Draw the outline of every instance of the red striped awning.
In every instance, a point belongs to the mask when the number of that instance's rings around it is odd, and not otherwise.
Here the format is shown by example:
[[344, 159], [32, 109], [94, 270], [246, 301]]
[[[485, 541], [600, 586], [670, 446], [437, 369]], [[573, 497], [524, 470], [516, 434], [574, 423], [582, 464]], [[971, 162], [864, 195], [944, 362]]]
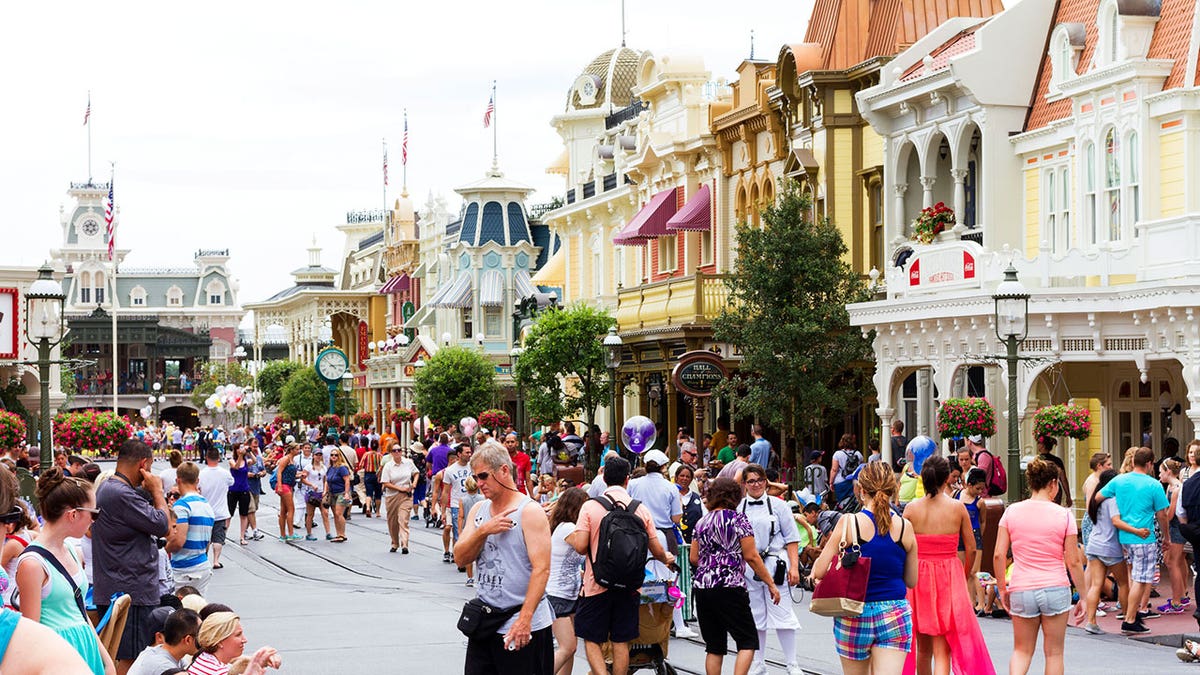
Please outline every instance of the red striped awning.
[[672, 231], [684, 230], [691, 231], [709, 231], [711, 226], [711, 193], [708, 184], [702, 184], [699, 189], [687, 203], [667, 221], [666, 228]]
[[629, 246], [643, 246], [649, 241], [660, 236], [672, 234], [666, 227], [667, 222], [676, 212], [675, 188], [671, 188], [655, 194], [650, 200], [613, 239], [615, 244]]
[[410, 290], [411, 284], [411, 279], [407, 273], [402, 273], [391, 278], [379, 289], [379, 294], [395, 294]]

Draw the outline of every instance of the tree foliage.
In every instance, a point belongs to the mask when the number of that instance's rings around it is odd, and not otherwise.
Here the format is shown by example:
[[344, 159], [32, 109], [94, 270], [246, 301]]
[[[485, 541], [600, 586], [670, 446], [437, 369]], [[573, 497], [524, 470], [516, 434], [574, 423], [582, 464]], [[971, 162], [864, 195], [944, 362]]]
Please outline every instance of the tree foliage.
[[565, 309], [552, 308], [539, 314], [531, 327], [523, 344], [524, 352], [518, 360], [515, 374], [529, 415], [544, 422], [560, 420], [582, 414], [590, 426], [594, 421], [597, 407], [609, 401], [611, 394], [602, 339], [615, 321], [606, 310], [580, 303]]
[[257, 381], [258, 389], [262, 397], [261, 404], [266, 407], [280, 406], [283, 388], [294, 373], [306, 367], [297, 361], [277, 360], [266, 364], [258, 374]]
[[191, 393], [191, 401], [198, 408], [203, 409], [205, 400], [214, 393], [218, 386], [233, 384], [243, 387], [253, 384], [253, 377], [238, 361], [216, 362], [210, 362], [203, 363], [201, 367], [204, 373], [203, 379], [197, 382]]
[[720, 392], [736, 399], [737, 410], [774, 426], [786, 426], [802, 434], [814, 432], [847, 410], [852, 402], [870, 393], [860, 388], [870, 379], [862, 377], [862, 369], [870, 352], [868, 339], [850, 325], [846, 304], [870, 299], [865, 283], [843, 258], [848, 250], [837, 228], [826, 219], [814, 223], [809, 217], [810, 203], [794, 183], [785, 184], [776, 202], [762, 212], [762, 229], [744, 223], [737, 226], [738, 255], [727, 284], [730, 295], [728, 307], [714, 324], [714, 340], [734, 344], [744, 355], [736, 375], [722, 383]]
[[484, 410], [491, 407], [496, 394], [495, 367], [483, 354], [475, 350], [456, 346], [446, 346], [428, 359], [425, 367], [417, 369], [414, 380], [415, 400], [418, 413], [440, 424], [454, 424], [464, 417], [474, 417]]
[[293, 373], [281, 390], [280, 402], [279, 406], [281, 411], [291, 416], [293, 420], [315, 421], [321, 416], [328, 413], [329, 403], [328, 385], [319, 376], [313, 367], [302, 367]]

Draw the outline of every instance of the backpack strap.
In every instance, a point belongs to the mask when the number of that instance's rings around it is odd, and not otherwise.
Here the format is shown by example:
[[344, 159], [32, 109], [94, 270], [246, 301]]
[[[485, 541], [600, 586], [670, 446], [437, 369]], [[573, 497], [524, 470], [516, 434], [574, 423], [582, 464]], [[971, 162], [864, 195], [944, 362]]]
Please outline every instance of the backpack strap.
[[90, 624], [90, 619], [87, 614], [82, 592], [60, 561], [49, 551], [39, 544], [35, 543], [26, 548], [26, 552], [40, 556], [47, 562], [66, 580], [73, 592], [74, 598], [83, 618]]

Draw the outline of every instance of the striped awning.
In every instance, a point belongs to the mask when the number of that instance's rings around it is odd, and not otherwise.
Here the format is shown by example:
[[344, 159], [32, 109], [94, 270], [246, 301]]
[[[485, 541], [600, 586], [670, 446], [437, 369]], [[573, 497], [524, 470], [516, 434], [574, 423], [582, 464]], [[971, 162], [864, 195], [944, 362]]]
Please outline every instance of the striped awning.
[[479, 300], [480, 306], [487, 307], [501, 307], [504, 303], [504, 280], [503, 273], [497, 270], [488, 270], [481, 275], [480, 283]]
[[514, 273], [514, 287], [516, 298], [519, 300], [533, 296], [538, 290], [534, 285], [529, 274], [526, 270], [520, 269]]
[[437, 293], [429, 303], [429, 306], [444, 308], [468, 308], [472, 306], [472, 281], [470, 273], [463, 273]]
[[654, 195], [651, 199], [614, 238], [613, 242], [618, 245], [631, 246], [640, 246], [657, 237], [673, 233], [666, 229], [667, 222], [676, 212], [675, 188], [670, 188]]
[[666, 226], [668, 230], [709, 231], [711, 226], [711, 193], [708, 184], [702, 184], [699, 189], [685, 205], [669, 219]]
[[408, 320], [403, 324], [402, 328], [406, 329], [416, 329], [423, 325], [430, 325], [434, 323], [435, 316], [431, 305], [424, 305], [418, 309], [416, 313]]
[[424, 278], [426, 271], [426, 264], [423, 262], [421, 262], [412, 273], [412, 278]]
[[411, 279], [407, 273], [401, 273], [390, 278], [379, 291], [380, 294], [395, 294], [410, 290], [411, 284]]

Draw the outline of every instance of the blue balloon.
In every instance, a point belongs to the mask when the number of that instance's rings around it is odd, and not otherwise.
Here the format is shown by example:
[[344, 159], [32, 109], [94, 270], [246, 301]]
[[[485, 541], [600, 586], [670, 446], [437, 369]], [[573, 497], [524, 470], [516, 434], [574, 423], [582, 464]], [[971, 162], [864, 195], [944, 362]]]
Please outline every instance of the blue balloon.
[[622, 437], [627, 448], [634, 453], [639, 454], [653, 446], [656, 436], [656, 429], [653, 421], [646, 417], [638, 415], [628, 418], [622, 428]]
[[919, 435], [910, 440], [906, 448], [906, 454], [911, 456], [911, 462], [914, 471], [918, 474], [921, 472], [925, 460], [938, 452], [938, 444], [928, 436]]

